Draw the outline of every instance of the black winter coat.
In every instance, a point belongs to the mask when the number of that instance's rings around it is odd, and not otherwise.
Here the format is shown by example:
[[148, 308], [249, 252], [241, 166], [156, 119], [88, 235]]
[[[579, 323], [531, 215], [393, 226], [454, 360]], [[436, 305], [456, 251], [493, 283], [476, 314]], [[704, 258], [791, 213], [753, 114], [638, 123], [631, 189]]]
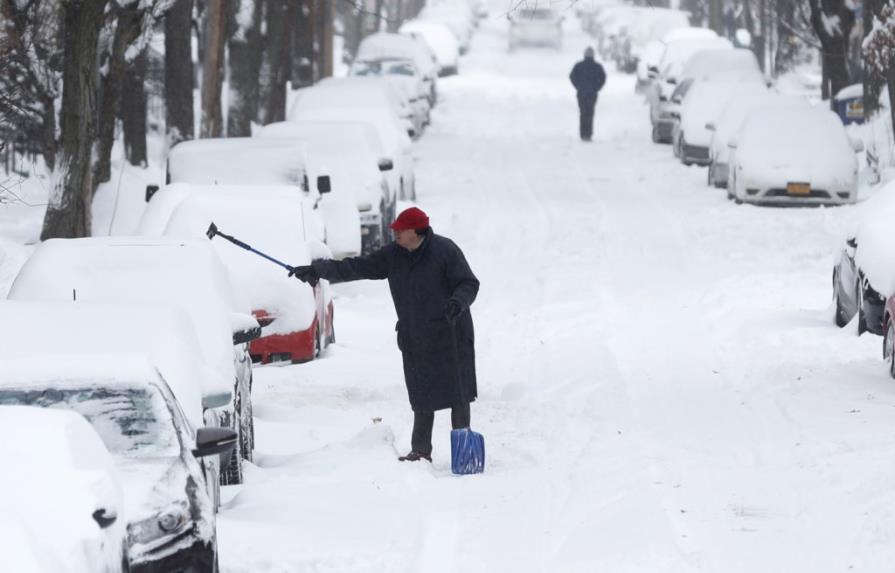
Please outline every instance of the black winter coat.
[[[413, 411], [427, 412], [448, 408], [474, 401], [477, 395], [474, 347], [474, 329], [469, 307], [476, 297], [480, 283], [471, 270], [463, 254], [454, 242], [429, 230], [421, 246], [412, 252], [392, 243], [368, 255], [340, 260], [319, 260], [312, 264], [319, 276], [335, 283], [366, 279], [387, 279], [398, 318], [396, 327], [398, 346], [402, 352], [405, 380]], [[448, 300], [455, 300], [463, 310], [453, 327], [446, 318], [445, 311]]]
[[590, 58], [586, 58], [575, 64], [569, 76], [572, 84], [579, 93], [588, 94], [597, 94], [605, 84], [606, 78], [605, 72], [601, 64]]

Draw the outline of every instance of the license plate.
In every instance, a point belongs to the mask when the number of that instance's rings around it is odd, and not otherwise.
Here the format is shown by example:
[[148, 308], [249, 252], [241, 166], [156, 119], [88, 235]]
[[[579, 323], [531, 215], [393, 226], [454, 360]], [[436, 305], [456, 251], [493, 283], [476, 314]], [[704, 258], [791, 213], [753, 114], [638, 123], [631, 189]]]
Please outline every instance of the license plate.
[[846, 118], [864, 118], [864, 107], [862, 101], [857, 101], [848, 103], [846, 109]]
[[789, 183], [787, 186], [787, 193], [791, 195], [796, 195], [800, 196], [809, 195], [811, 191], [810, 185], [806, 183]]

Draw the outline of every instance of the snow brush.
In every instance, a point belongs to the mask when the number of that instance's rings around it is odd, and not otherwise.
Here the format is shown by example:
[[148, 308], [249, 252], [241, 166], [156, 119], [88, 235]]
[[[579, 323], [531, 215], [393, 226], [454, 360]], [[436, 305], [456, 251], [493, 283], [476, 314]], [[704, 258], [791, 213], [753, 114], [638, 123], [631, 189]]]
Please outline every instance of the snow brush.
[[224, 233], [219, 230], [213, 221], [206, 232], [206, 236], [212, 241], [217, 235], [221, 237], [233, 244], [248, 251], [260, 256], [265, 259], [291, 272], [294, 270], [294, 267], [283, 262], [252, 247], [246, 243], [230, 235]]

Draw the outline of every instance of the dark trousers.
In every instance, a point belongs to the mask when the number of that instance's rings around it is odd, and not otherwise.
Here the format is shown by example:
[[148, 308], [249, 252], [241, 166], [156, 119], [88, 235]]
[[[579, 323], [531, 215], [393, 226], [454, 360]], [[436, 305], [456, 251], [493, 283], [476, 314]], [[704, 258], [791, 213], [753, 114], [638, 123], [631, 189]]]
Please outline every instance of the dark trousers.
[[597, 93], [588, 93], [578, 92], [578, 101], [580, 116], [580, 137], [586, 140], [590, 140], [593, 134], [593, 120], [595, 107], [597, 100]]
[[[414, 422], [411, 441], [412, 450], [429, 456], [432, 451], [432, 434], [434, 423], [434, 412], [420, 412], [414, 411]], [[469, 427], [470, 423], [470, 404], [466, 403], [451, 409], [451, 420], [453, 429], [460, 429]]]

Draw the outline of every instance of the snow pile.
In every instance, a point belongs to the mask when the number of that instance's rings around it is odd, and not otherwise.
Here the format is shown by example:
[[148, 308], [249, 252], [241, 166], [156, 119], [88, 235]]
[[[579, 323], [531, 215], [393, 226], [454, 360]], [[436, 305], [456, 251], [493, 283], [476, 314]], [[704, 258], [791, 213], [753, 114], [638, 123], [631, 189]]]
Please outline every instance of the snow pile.
[[[221, 231], [246, 242], [254, 248], [290, 265], [307, 265], [311, 261], [304, 231], [302, 205], [289, 190], [258, 187], [249, 194], [225, 188], [194, 192], [175, 209], [165, 229], [165, 234], [172, 237], [203, 237], [212, 221]], [[264, 329], [266, 335], [306, 330], [312, 323], [317, 310], [313, 290], [309, 285], [288, 276], [286, 270], [219, 237], [211, 242], [229, 272], [234, 288], [253, 310], [262, 310], [278, 318]]]

